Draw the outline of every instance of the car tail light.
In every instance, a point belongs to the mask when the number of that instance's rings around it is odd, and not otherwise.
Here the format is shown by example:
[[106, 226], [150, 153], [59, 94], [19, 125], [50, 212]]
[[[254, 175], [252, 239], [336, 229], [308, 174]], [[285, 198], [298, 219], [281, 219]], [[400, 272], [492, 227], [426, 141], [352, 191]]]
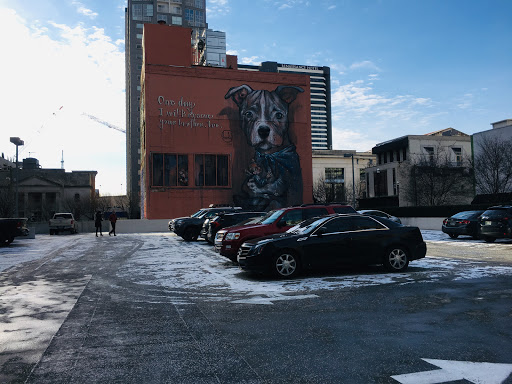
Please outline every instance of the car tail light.
[[75, 220], [71, 220], [71, 225], [73, 225], [74, 221]]
[[470, 224], [470, 221], [468, 220], [464, 220], [463, 219], [462, 224], [467, 224], [465, 225]]
[[446, 225], [448, 221], [448, 219], [444, 219], [443, 222], [444, 225]]
[[211, 228], [213, 225], [213, 228], [216, 228], [220, 226], [220, 223], [219, 223], [215, 221], [214, 221], [210, 223]]

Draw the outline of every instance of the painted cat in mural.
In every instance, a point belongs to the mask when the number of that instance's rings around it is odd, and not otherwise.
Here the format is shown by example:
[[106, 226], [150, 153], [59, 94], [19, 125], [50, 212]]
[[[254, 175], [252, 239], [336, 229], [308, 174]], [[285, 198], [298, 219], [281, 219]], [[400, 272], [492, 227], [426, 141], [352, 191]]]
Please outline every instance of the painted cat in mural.
[[240, 124], [249, 146], [255, 151], [251, 163], [246, 170], [246, 177], [242, 187], [244, 196], [240, 202], [245, 208], [257, 210], [269, 210], [291, 205], [302, 203], [302, 176], [299, 157], [294, 144], [289, 139], [289, 106], [304, 89], [293, 86], [278, 86], [274, 91], [260, 90], [254, 90], [249, 86], [245, 84], [229, 89], [224, 99], [232, 98], [239, 108]]

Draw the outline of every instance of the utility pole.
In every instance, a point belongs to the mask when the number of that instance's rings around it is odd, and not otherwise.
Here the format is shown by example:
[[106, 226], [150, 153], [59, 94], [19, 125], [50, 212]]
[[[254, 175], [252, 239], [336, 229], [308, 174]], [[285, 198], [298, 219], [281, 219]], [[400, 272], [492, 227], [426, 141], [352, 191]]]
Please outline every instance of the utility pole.
[[19, 183], [18, 176], [18, 147], [24, 145], [24, 141], [22, 140], [18, 137], [10, 137], [10, 142], [16, 145], [16, 166], [15, 177], [16, 181], [15, 188], [15, 217], [18, 217], [19, 215], [18, 187]]
[[354, 154], [352, 153], [347, 153], [343, 155], [346, 158], [351, 157], [352, 167], [352, 186], [353, 192], [352, 205], [355, 209], [356, 206], [356, 202], [355, 185], [355, 180], [354, 161]]

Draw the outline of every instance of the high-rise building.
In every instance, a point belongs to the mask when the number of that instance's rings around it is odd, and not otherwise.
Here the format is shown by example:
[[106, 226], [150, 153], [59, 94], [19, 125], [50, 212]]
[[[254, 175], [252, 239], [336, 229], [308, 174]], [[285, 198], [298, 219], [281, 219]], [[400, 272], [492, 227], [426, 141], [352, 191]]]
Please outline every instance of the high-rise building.
[[128, 0], [128, 6], [125, 10], [125, 47], [126, 89], [126, 157], [127, 179], [127, 193], [131, 200], [131, 218], [139, 214], [139, 209], [133, 203], [139, 203], [140, 185], [140, 94], [141, 90], [140, 79], [143, 58], [142, 45], [143, 24], [148, 23], [154, 24], [161, 23], [192, 28], [192, 39], [196, 36], [200, 36], [207, 27], [206, 20], [206, 11], [205, 0]]
[[301, 65], [281, 64], [274, 62], [264, 62], [259, 66], [238, 64], [238, 70], [248, 70], [266, 72], [293, 73], [306, 74], [310, 76], [311, 125], [312, 150], [328, 150], [332, 149], [332, 133], [331, 110], [330, 67], [322, 67]]

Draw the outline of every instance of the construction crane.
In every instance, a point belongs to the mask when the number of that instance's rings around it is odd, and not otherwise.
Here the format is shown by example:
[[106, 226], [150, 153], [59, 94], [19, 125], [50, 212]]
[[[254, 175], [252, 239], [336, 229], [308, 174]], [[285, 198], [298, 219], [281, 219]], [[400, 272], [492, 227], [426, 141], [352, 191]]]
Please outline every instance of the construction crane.
[[126, 133], [126, 130], [121, 128], [106, 121], [100, 119], [95, 116], [85, 113], [83, 113], [81, 114], [91, 119], [92, 120], [97, 122], [110, 128], [118, 131], [124, 133]]

